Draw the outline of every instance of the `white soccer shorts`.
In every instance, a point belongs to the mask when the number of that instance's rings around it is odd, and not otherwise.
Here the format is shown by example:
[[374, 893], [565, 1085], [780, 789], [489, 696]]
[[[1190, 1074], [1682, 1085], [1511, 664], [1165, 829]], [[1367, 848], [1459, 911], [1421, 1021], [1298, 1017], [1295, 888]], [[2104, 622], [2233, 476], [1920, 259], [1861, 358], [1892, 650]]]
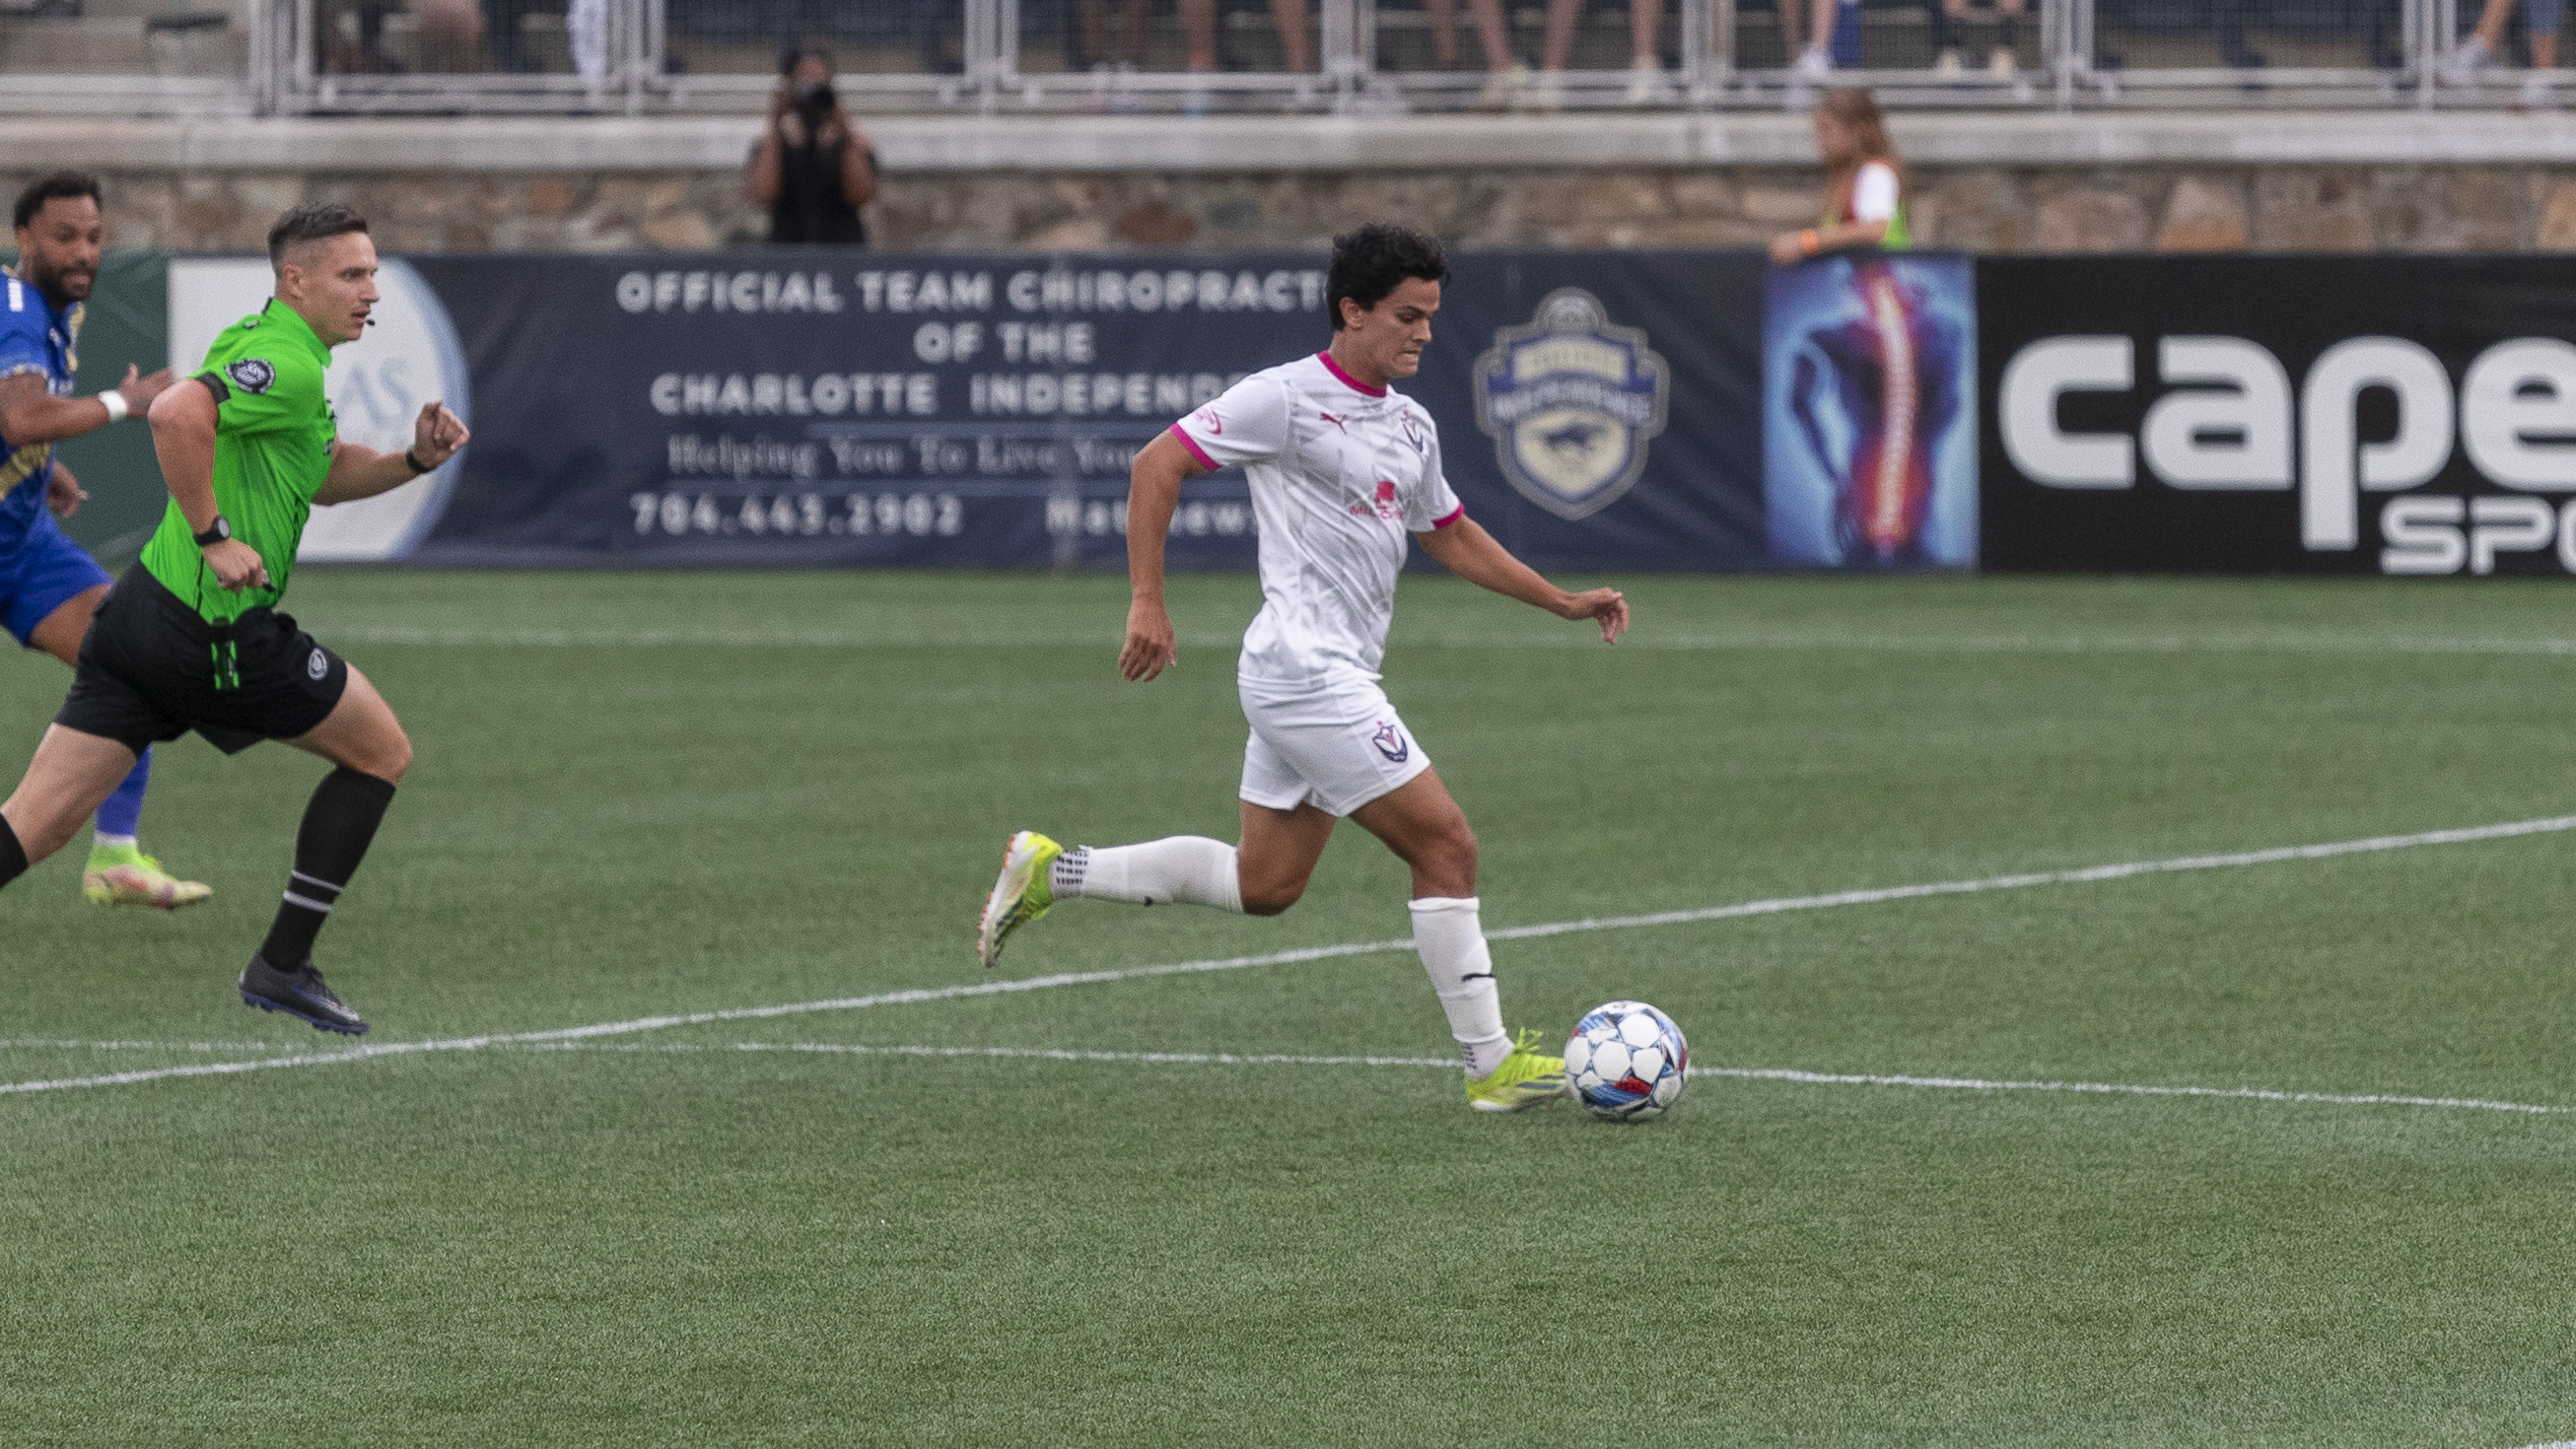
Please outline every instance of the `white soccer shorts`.
[[1304, 688], [1238, 681], [1239, 695], [1250, 727], [1239, 797], [1246, 802], [1286, 811], [1306, 802], [1340, 818], [1406, 784], [1431, 765], [1425, 753], [1379, 687], [1372, 681], [1354, 679]]

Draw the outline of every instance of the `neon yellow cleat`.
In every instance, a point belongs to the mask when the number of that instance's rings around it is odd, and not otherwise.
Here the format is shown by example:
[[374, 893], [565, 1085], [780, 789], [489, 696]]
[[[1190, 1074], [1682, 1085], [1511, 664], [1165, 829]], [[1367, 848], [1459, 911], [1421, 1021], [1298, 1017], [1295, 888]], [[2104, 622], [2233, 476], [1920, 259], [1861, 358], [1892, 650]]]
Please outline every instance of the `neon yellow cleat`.
[[1541, 1055], [1535, 1050], [1541, 1038], [1535, 1029], [1524, 1029], [1517, 1035], [1512, 1052], [1488, 1076], [1466, 1080], [1465, 1091], [1470, 1106], [1482, 1112], [1515, 1112], [1546, 1105], [1569, 1094], [1570, 1087], [1562, 1057]]
[[202, 883], [180, 880], [164, 871], [157, 859], [132, 846], [112, 847], [94, 846], [83, 875], [83, 895], [89, 902], [104, 907], [139, 906], [171, 911], [197, 904], [211, 897], [211, 887]]
[[980, 964], [988, 969], [995, 965], [1005, 939], [1015, 930], [1046, 915], [1053, 903], [1049, 866], [1063, 853], [1063, 847], [1048, 837], [1031, 831], [1020, 831], [1008, 840], [1002, 871], [982, 911], [976, 946]]

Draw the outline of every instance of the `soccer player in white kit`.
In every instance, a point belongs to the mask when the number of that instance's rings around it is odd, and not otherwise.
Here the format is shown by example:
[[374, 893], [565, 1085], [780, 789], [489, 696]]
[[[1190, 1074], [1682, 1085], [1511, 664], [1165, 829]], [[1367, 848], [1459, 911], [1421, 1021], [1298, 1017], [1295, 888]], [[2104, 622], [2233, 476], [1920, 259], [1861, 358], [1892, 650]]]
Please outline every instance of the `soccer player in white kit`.
[[1129, 682], [1150, 681], [1177, 659], [1177, 643], [1163, 597], [1164, 544], [1184, 480], [1234, 463], [1245, 466], [1256, 514], [1264, 606], [1245, 637], [1238, 668], [1239, 694], [1251, 728], [1242, 776], [1240, 845], [1190, 835], [1118, 847], [1065, 848], [1033, 830], [1015, 833], [979, 924], [978, 957], [990, 968], [1008, 935], [1068, 897], [1201, 905], [1254, 915], [1278, 915], [1299, 900], [1338, 819], [1348, 815], [1411, 867], [1413, 938], [1465, 1058], [1467, 1100], [1478, 1110], [1505, 1112], [1541, 1105], [1566, 1094], [1562, 1059], [1539, 1052], [1540, 1033], [1506, 1034], [1476, 894], [1476, 841], [1463, 814], [1378, 682], [1407, 535], [1459, 577], [1572, 620], [1595, 620], [1606, 644], [1626, 631], [1630, 611], [1618, 590], [1563, 591], [1520, 562], [1466, 515], [1443, 475], [1437, 431], [1424, 410], [1388, 387], [1417, 370], [1447, 270], [1439, 242], [1403, 228], [1373, 223], [1335, 240], [1325, 294], [1335, 333], [1327, 351], [1253, 374], [1142, 449], [1132, 470], [1128, 533], [1132, 601], [1119, 668]]

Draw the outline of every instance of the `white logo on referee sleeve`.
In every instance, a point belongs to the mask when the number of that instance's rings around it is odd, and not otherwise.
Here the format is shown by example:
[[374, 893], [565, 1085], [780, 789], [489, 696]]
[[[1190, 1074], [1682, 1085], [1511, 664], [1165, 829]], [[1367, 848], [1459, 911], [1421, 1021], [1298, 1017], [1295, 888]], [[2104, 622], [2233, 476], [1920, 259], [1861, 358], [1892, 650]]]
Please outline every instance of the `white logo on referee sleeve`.
[[325, 678], [328, 668], [328, 663], [325, 651], [317, 647], [311, 653], [308, 663], [308, 673], [311, 679], [319, 681]]

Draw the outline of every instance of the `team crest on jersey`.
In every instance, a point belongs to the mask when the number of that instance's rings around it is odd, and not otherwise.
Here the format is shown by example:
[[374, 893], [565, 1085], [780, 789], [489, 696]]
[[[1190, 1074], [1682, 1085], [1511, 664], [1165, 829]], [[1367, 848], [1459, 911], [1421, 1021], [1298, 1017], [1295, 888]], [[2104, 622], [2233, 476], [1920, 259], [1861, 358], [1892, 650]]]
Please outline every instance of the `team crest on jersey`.
[[1399, 412], [1399, 424], [1406, 442], [1419, 455], [1427, 454], [1428, 440], [1422, 419], [1408, 405]]
[[1621, 497], [1643, 473], [1649, 441], [1665, 428], [1668, 385], [1667, 364], [1649, 347], [1643, 329], [1612, 325], [1600, 300], [1580, 288], [1562, 288], [1545, 297], [1528, 326], [1502, 328], [1473, 371], [1478, 425], [1496, 439], [1497, 458], [1506, 476], [1522, 495], [1561, 517], [1579, 521]]
[[1398, 726], [1390, 721], [1380, 720], [1371, 741], [1375, 748], [1391, 763], [1402, 764], [1409, 758], [1410, 744]]
[[275, 371], [270, 363], [260, 358], [243, 358], [226, 365], [223, 370], [226, 377], [243, 391], [255, 394], [265, 394], [275, 382]]

